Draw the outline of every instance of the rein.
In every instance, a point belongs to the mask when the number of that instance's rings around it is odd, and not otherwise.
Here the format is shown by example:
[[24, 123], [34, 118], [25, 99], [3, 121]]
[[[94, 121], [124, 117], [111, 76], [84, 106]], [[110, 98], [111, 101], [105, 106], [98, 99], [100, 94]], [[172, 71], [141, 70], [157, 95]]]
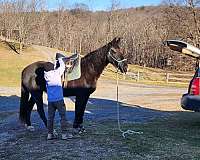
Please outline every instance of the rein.
[[127, 130], [122, 130], [120, 122], [120, 114], [119, 107], [120, 109], [119, 100], [119, 79], [118, 75], [119, 67], [117, 68], [116, 77], [116, 82], [117, 80], [116, 89], [117, 93], [116, 94], [117, 100], [116, 98], [117, 102], [117, 113], [118, 127], [119, 130], [122, 134], [123, 138], [126, 138], [126, 134], [130, 135], [135, 134], [143, 134], [143, 132], [134, 131], [129, 129]]

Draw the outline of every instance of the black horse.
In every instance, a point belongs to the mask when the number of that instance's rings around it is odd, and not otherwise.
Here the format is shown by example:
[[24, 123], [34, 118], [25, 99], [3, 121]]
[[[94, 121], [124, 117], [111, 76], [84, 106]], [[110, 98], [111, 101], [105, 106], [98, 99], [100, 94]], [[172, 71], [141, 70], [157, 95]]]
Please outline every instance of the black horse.
[[[119, 45], [121, 38], [114, 38], [113, 40], [104, 46], [88, 54], [81, 59], [81, 77], [78, 79], [69, 81], [66, 86], [63, 87], [63, 93], [65, 97], [72, 96], [76, 96], [75, 107], [75, 117], [73, 125], [74, 129], [75, 128], [82, 126], [84, 113], [89, 96], [96, 90], [97, 81], [106, 66], [110, 63], [119, 69], [122, 73], [126, 73], [128, 67], [127, 62], [124, 58], [122, 50]], [[38, 112], [46, 127], [47, 125], [47, 121], [44, 110], [43, 105], [43, 92], [46, 91], [46, 83], [44, 77], [44, 71], [48, 71], [53, 69], [54, 66], [52, 62], [40, 61], [33, 63], [28, 66], [22, 71], [21, 84], [20, 112], [19, 117], [22, 122], [27, 126], [31, 126], [30, 115], [31, 117], [31, 112], [35, 103], [36, 103]]]

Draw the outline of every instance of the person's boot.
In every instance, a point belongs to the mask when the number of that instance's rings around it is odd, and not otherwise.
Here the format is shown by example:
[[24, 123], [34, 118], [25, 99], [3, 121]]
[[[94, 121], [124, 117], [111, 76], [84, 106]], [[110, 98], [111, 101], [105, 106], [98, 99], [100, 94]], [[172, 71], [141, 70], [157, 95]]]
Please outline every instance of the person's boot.
[[70, 133], [64, 133], [66, 134], [62, 134], [61, 137], [62, 140], [68, 140], [73, 138], [73, 135]]
[[47, 138], [47, 140], [52, 140], [58, 138], [53, 134], [48, 133]]

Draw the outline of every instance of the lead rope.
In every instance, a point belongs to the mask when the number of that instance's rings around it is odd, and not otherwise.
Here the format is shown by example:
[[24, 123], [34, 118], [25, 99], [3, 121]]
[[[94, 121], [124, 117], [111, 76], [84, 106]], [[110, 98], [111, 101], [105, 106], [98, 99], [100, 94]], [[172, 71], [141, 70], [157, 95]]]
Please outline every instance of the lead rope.
[[117, 84], [116, 88], [117, 92], [117, 97], [116, 95], [117, 99], [117, 113], [118, 127], [119, 130], [122, 134], [123, 138], [126, 138], [126, 134], [130, 135], [135, 134], [143, 134], [143, 132], [134, 131], [129, 129], [125, 131], [121, 129], [120, 119], [119, 106], [120, 108], [119, 103], [119, 81], [118, 72], [118, 68], [116, 74], [117, 80]]

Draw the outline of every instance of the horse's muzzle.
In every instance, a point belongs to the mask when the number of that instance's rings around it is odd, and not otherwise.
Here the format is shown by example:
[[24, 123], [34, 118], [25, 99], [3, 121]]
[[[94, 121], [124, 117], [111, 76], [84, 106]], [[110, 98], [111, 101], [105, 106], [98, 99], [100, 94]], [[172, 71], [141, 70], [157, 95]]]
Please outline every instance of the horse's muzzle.
[[121, 63], [119, 66], [119, 71], [120, 69], [121, 73], [126, 73], [128, 69], [128, 67], [127, 63]]

